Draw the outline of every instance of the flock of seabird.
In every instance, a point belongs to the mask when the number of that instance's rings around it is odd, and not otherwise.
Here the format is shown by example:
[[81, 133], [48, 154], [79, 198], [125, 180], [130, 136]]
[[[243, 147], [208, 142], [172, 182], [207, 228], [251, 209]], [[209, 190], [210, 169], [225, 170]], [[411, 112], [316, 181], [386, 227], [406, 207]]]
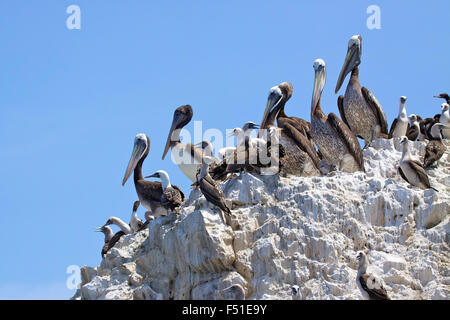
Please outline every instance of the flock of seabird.
[[[192, 188], [199, 188], [207, 201], [217, 207], [223, 222], [229, 224], [232, 217], [232, 210], [218, 182], [232, 178], [242, 171], [264, 174], [270, 172], [282, 175], [319, 176], [333, 170], [350, 172], [365, 171], [362, 150], [357, 138], [363, 139], [367, 148], [375, 138], [394, 139], [394, 145], [403, 149], [398, 171], [400, 176], [410, 184], [423, 189], [432, 188], [425, 170], [439, 160], [446, 148], [441, 140], [450, 138], [449, 95], [444, 93], [434, 97], [445, 99], [440, 114], [424, 119], [414, 113], [407, 117], [405, 106], [407, 97], [401, 96], [398, 116], [393, 122], [389, 131], [386, 116], [379, 102], [371, 92], [359, 83], [359, 68], [362, 52], [362, 37], [356, 34], [349, 39], [347, 53], [335, 89], [335, 94], [339, 91], [347, 75], [352, 73], [344, 95], [340, 95], [337, 100], [340, 118], [335, 113], [324, 114], [321, 104], [321, 96], [326, 80], [326, 65], [322, 59], [315, 60], [313, 66], [315, 74], [311, 105], [311, 122], [285, 114], [284, 107], [293, 94], [292, 83], [284, 82], [270, 89], [264, 114], [260, 125], [250, 122], [232, 130], [230, 136], [237, 136], [237, 145], [219, 150], [219, 159], [214, 157], [211, 143], [207, 140], [195, 145], [189, 143], [185, 144], [180, 141], [180, 130], [190, 122], [194, 112], [190, 105], [183, 105], [175, 110], [162, 157], [163, 160], [171, 148], [172, 158], [182, 172], [193, 183]], [[172, 184], [166, 171], [160, 169], [151, 175], [144, 177], [142, 173], [142, 165], [150, 150], [150, 138], [145, 134], [139, 134], [135, 137], [133, 149], [122, 183], [126, 183], [132, 172], [138, 200], [134, 204], [129, 224], [116, 217], [111, 217], [96, 231], [104, 233], [105, 243], [101, 252], [103, 257], [123, 235], [137, 232], [146, 228], [150, 220], [173, 213], [178, 214], [186, 196], [177, 186]], [[359, 262], [357, 285], [368, 299], [390, 299], [378, 279], [367, 273], [368, 260], [364, 253], [360, 252], [357, 258]], [[420, 162], [411, 158], [407, 141], [428, 140], [424, 162]], [[137, 217], [137, 210], [141, 204], [146, 210], [144, 223]], [[117, 225], [121, 230], [114, 234], [109, 225]], [[257, 138], [250, 137], [253, 130], [258, 130]], [[262, 152], [272, 161], [263, 161]], [[145, 178], [155, 178], [161, 181], [149, 181]]]

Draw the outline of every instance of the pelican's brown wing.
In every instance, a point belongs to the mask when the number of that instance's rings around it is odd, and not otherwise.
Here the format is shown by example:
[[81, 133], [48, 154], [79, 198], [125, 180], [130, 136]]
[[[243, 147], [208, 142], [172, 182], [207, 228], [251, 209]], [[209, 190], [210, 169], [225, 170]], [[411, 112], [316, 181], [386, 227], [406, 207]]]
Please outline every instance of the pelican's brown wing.
[[285, 124], [289, 124], [295, 128], [310, 140], [312, 139], [311, 130], [311, 123], [303, 119], [296, 117], [279, 117], [281, 118], [277, 118], [277, 123], [279, 128], [285, 128]]
[[355, 135], [342, 120], [337, 117], [334, 113], [330, 113], [327, 120], [330, 124], [336, 131], [344, 142], [357, 163], [362, 171], [365, 171], [364, 166], [363, 152], [362, 151], [359, 143]]
[[338, 98], [337, 102], [340, 115], [341, 115], [342, 120], [347, 126], [350, 130], [352, 130], [351, 129], [349, 125], [345, 115], [343, 103], [344, 101], [344, 96], [342, 95], [341, 94]]
[[373, 94], [367, 89], [367, 88], [363, 87], [361, 89], [363, 96], [365, 100], [371, 108], [374, 114], [377, 118], [381, 129], [380, 133], [388, 134], [388, 128], [387, 119], [385, 114], [380, 104]]
[[295, 127], [288, 123], [285, 123], [285, 127], [283, 129], [283, 133], [290, 137], [303, 152], [307, 153], [312, 160], [317, 169], [319, 169], [319, 165], [320, 159], [311, 141], [305, 136], [295, 128]]

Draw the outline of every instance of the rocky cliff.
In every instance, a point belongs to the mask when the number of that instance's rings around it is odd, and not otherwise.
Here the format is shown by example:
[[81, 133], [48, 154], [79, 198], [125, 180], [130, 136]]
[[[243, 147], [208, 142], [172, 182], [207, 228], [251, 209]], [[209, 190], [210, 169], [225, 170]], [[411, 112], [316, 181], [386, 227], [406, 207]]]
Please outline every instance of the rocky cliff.
[[[156, 219], [151, 222], [148, 229], [132, 235], [124, 236], [96, 268], [82, 267], [82, 281], [74, 299], [232, 299], [244, 297], [248, 299], [292, 299], [291, 286], [298, 285], [300, 299], [362, 299], [355, 281], [357, 269], [356, 253], [360, 250], [366, 250], [373, 269], [381, 276], [391, 299], [450, 299], [449, 219], [450, 207], [450, 152], [446, 152], [436, 167], [427, 171], [432, 185], [438, 192], [411, 187], [396, 173], [401, 152], [395, 149], [391, 140], [378, 139], [370, 148], [364, 150], [366, 173], [354, 173], [332, 172], [325, 176], [308, 178], [299, 177], [257, 176], [246, 173], [221, 185], [225, 194], [233, 202], [233, 227], [223, 224], [216, 210], [210, 207], [198, 189], [192, 191], [180, 214]], [[424, 156], [425, 142], [410, 142], [412, 154], [419, 160]]]

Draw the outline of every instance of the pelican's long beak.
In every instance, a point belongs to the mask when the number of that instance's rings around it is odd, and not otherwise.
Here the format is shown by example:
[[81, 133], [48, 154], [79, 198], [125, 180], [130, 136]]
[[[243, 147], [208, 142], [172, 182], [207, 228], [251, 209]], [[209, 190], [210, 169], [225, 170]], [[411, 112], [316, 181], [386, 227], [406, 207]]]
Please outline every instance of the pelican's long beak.
[[311, 104], [311, 116], [315, 111], [319, 102], [325, 84], [326, 76], [326, 72], [324, 66], [323, 68], [319, 68], [315, 70], [315, 76], [314, 85]]
[[359, 48], [356, 46], [351, 46], [348, 50], [339, 76], [335, 90], [335, 94], [338, 92], [341, 87], [344, 80], [347, 74], [353, 70], [360, 62], [359, 52]]
[[100, 227], [98, 227], [93, 231], [98, 232], [103, 232], [104, 230], [104, 226]]
[[175, 130], [177, 126], [178, 120], [176, 116], [174, 116], [170, 130], [168, 136], [162, 157], [163, 161], [171, 145], [172, 139], [172, 135]]
[[267, 122], [270, 112], [277, 106], [280, 101], [282, 97], [283, 96], [280, 96], [274, 92], [271, 92], [269, 96], [267, 102], [260, 128], [259, 127], [258, 138], [260, 138], [261, 137], [264, 129], [266, 129]]
[[124, 185], [128, 179], [131, 173], [135, 168], [146, 148], [146, 147], [145, 143], [141, 140], [136, 138], [135, 142], [130, 160], [129, 161], [125, 174], [122, 184], [123, 187]]

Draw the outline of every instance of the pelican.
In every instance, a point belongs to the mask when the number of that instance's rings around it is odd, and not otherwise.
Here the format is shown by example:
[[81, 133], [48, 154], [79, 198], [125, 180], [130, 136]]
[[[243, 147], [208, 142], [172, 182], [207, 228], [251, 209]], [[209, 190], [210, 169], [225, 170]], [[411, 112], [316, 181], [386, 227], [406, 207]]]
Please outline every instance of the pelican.
[[278, 104], [280, 108], [279, 112], [276, 118], [278, 127], [282, 128], [282, 129], [289, 125], [295, 128], [310, 140], [312, 139], [311, 132], [311, 124], [307, 121], [303, 119], [296, 117], [291, 117], [287, 116], [284, 110], [286, 102], [291, 98], [293, 91], [293, 85], [289, 82], [284, 82], [276, 86], [270, 89], [269, 99], [273, 105]]
[[359, 265], [356, 279], [356, 283], [358, 288], [362, 294], [365, 299], [372, 300], [390, 300], [390, 299], [383, 285], [382, 280], [378, 278], [373, 274], [368, 273], [367, 270], [368, 266], [369, 266], [367, 257], [363, 252], [359, 252], [357, 256], [357, 260], [359, 261]]
[[437, 190], [431, 187], [428, 176], [421, 163], [411, 158], [407, 137], [403, 137], [400, 143], [403, 147], [402, 156], [400, 160], [400, 164], [398, 169], [400, 174], [402, 178], [410, 184], [414, 186], [418, 187], [422, 189], [426, 189], [431, 188], [437, 191]]
[[351, 70], [351, 76], [344, 96], [339, 96], [338, 101], [338, 105], [340, 113], [342, 119], [356, 136], [363, 138], [367, 147], [372, 140], [381, 136], [387, 136], [388, 132], [388, 128], [386, 116], [381, 106], [373, 94], [366, 88], [360, 86], [359, 77], [359, 65], [361, 61], [362, 47], [362, 39], [360, 35], [353, 35], [349, 41], [347, 54], [336, 85], [335, 94], [339, 91], [346, 76]]
[[330, 164], [336, 166], [340, 170], [349, 172], [364, 171], [364, 167], [363, 154], [358, 141], [356, 137], [343, 121], [338, 118], [334, 113], [329, 113], [327, 117], [322, 111], [321, 104], [321, 96], [326, 80], [326, 67], [325, 62], [321, 59], [317, 59], [314, 63], [315, 76], [313, 93], [311, 104], [311, 121], [313, 142], [315, 142], [324, 158]]
[[319, 166], [320, 159], [312, 143], [306, 136], [290, 123], [284, 123], [284, 128], [276, 127], [274, 122], [284, 103], [279, 104], [284, 98], [280, 98], [281, 89], [274, 87], [270, 91], [260, 128], [259, 137], [261, 136], [264, 129], [276, 128], [279, 141], [285, 152], [284, 159], [283, 173], [288, 174], [306, 176], [320, 175]]
[[180, 138], [180, 132], [183, 127], [189, 123], [193, 115], [193, 111], [191, 105], [183, 105], [175, 110], [172, 123], [166, 143], [162, 159], [164, 159], [170, 147], [172, 151], [172, 158], [186, 177], [194, 183], [196, 182], [196, 176], [197, 170], [201, 162], [203, 152], [201, 149], [190, 143], [186, 144], [181, 143]]
[[104, 245], [102, 248], [101, 255], [103, 259], [106, 254], [118, 241], [125, 233], [121, 230], [117, 232], [117, 233], [113, 235], [113, 232], [111, 228], [107, 226], [103, 226], [98, 228], [94, 231], [98, 232], [102, 232], [105, 236], [104, 241]]
[[231, 215], [231, 211], [226, 202], [225, 196], [220, 186], [217, 182], [213, 180], [209, 173], [209, 166], [212, 162], [212, 158], [205, 156], [202, 160], [202, 166], [200, 172], [198, 184], [202, 193], [205, 197], [207, 201], [219, 207], [222, 220], [225, 224], [225, 220], [223, 216], [223, 213], [230, 217]]
[[418, 118], [419, 117], [415, 114], [411, 114], [408, 118], [409, 123], [409, 127], [407, 131], [406, 135], [410, 141], [415, 141], [418, 139], [420, 132], [420, 128]]
[[140, 204], [140, 201], [135, 201], [133, 205], [133, 209], [130, 221], [130, 225], [133, 233], [137, 232], [143, 229], [144, 225], [144, 223], [138, 218], [137, 214], [137, 210]]
[[443, 131], [448, 128], [446, 125], [439, 123], [435, 123], [432, 127], [430, 131], [431, 139], [426, 146], [424, 159], [423, 166], [424, 168], [428, 168], [442, 157], [446, 149], [446, 148], [442, 141]]
[[158, 170], [153, 174], [149, 176], [145, 177], [146, 178], [155, 177], [161, 179], [162, 186], [163, 190], [163, 194], [161, 199], [161, 203], [166, 209], [170, 209], [173, 213], [174, 212], [179, 209], [185, 200], [185, 196], [183, 192], [176, 186], [171, 184], [169, 176], [166, 171], [162, 170]]
[[447, 128], [443, 130], [442, 135], [444, 139], [450, 139], [450, 129], [448, 128], [449, 126], [450, 128], [450, 118], [449, 107], [449, 103], [443, 103], [441, 106], [442, 113], [439, 118], [439, 123], [441, 123], [447, 126], [447, 127]]
[[400, 97], [400, 103], [398, 116], [393, 122], [390, 129], [389, 134], [389, 139], [403, 137], [401, 136], [405, 136], [408, 129], [408, 119], [405, 106], [405, 103], [407, 99], [405, 96], [401, 96], [403, 97]]
[[[163, 192], [162, 187], [160, 182], [153, 182], [144, 180], [142, 173], [142, 165], [149, 152], [150, 146], [150, 139], [144, 134], [138, 134], [135, 139], [134, 146], [131, 157], [128, 164], [122, 184], [122, 186], [126, 183], [132, 171], [134, 171], [134, 182], [137, 194], [140, 202], [147, 211], [148, 212], [150, 211], [152, 215], [159, 216], [163, 214], [158, 211], [165, 209], [161, 207], [161, 197]], [[150, 213], [146, 213], [146, 217], [150, 215]]]

